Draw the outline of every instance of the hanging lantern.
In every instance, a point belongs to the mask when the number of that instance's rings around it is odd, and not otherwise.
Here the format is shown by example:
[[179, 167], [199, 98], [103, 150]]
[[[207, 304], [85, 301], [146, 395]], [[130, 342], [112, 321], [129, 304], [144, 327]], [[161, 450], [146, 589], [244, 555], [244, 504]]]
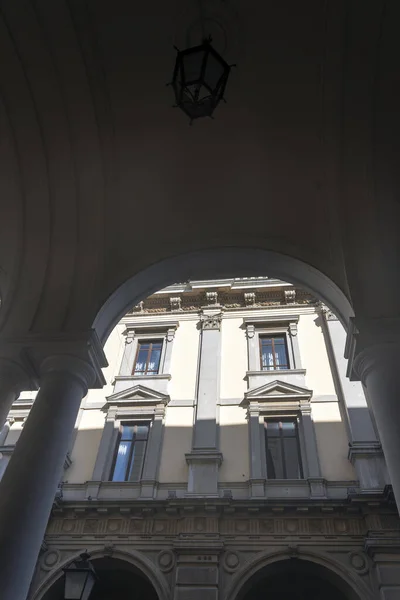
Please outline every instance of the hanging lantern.
[[71, 562], [67, 567], [63, 569], [65, 574], [65, 587], [64, 600], [88, 600], [89, 598], [97, 578], [93, 567], [89, 560], [89, 554], [85, 553], [82, 553], [79, 558]]
[[221, 100], [225, 101], [223, 96], [232, 65], [228, 65], [212, 46], [210, 38], [204, 40], [202, 44], [182, 51], [177, 49], [177, 54], [172, 83], [175, 92], [176, 104], [189, 117], [190, 122], [201, 117], [212, 117], [214, 111]]

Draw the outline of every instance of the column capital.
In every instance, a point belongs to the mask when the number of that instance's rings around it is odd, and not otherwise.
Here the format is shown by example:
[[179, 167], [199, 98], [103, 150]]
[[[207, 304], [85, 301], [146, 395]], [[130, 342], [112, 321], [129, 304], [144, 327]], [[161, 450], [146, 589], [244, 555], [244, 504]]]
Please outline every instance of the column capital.
[[[0, 339], [0, 356], [10, 357], [18, 363], [22, 363], [21, 356], [28, 363], [32, 373], [32, 378], [35, 382], [39, 381], [44, 372], [50, 369], [50, 363], [55, 370], [54, 357], [62, 357], [58, 371], [68, 371], [68, 365], [74, 357], [89, 366], [82, 369], [77, 366], [77, 373], [87, 373], [81, 376], [89, 382], [89, 387], [102, 387], [105, 383], [101, 369], [108, 364], [101, 344], [97, 335], [94, 330], [80, 332], [60, 332], [43, 334], [39, 333], [32, 333], [25, 336]], [[94, 371], [94, 377], [90, 376], [88, 371]], [[64, 368], [60, 367], [64, 364]]]
[[87, 394], [88, 389], [94, 385], [96, 381], [96, 373], [94, 367], [89, 362], [76, 356], [59, 354], [58, 355], [48, 356], [42, 362], [40, 366], [40, 371], [41, 377], [54, 373], [66, 375], [79, 381], [83, 389], [83, 396]]
[[365, 378], [371, 368], [389, 363], [397, 362], [400, 355], [400, 318], [364, 318], [351, 318], [346, 340], [345, 352], [345, 356], [348, 360], [347, 376], [352, 380], [362, 380], [365, 384]]
[[204, 311], [201, 315], [200, 320], [201, 326], [203, 330], [220, 330], [222, 318], [222, 311], [214, 312]]
[[17, 396], [21, 391], [37, 389], [37, 386], [33, 382], [31, 377], [23, 366], [16, 360], [0, 357], [0, 379], [4, 382], [6, 382], [8, 387], [13, 390]]

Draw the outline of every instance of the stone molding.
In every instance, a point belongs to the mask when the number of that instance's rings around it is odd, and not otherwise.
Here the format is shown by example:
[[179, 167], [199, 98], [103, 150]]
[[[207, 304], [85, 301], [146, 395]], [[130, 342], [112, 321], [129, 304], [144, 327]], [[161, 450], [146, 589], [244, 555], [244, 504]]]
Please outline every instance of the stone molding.
[[379, 456], [383, 456], [383, 451], [380, 442], [353, 442], [349, 444], [348, 459], [354, 464], [355, 460], [360, 457]]
[[[212, 504], [191, 505], [188, 499], [181, 508], [182, 514], [172, 515], [158, 506], [156, 514], [152, 508], [142, 503], [142, 510], [126, 509], [130, 512], [118, 511], [112, 506], [98, 510], [94, 507], [83, 509], [64, 508], [54, 510], [46, 532], [46, 539], [49, 543], [52, 537], [75, 536], [95, 535], [116, 536], [133, 536], [150, 535], [158, 537], [176, 536], [174, 547], [193, 549], [193, 540], [180, 539], [181, 534], [214, 534], [233, 536], [244, 538], [256, 535], [269, 537], [277, 536], [299, 536], [310, 535], [318, 537], [366, 536], [368, 529], [362, 514], [346, 513], [333, 507], [328, 515], [317, 509], [312, 509], [308, 512], [282, 508], [275, 514], [264, 507], [264, 514], [254, 514], [254, 507], [248, 506], [248, 515], [243, 508], [234, 514], [224, 513], [225, 506], [215, 506], [211, 512]], [[203, 544], [210, 544], [210, 540], [204, 539]]]
[[223, 459], [222, 453], [214, 450], [207, 451], [205, 450], [194, 450], [191, 452], [185, 454], [185, 458], [188, 465], [195, 463], [199, 463], [203, 464], [206, 463], [210, 463], [217, 464], [219, 467], [222, 463]]

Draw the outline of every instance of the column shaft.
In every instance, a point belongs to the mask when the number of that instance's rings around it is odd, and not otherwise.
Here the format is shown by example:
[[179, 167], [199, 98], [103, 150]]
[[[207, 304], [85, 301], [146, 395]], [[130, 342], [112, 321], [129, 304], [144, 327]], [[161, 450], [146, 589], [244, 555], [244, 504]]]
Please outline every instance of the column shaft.
[[400, 507], [400, 407], [399, 399], [400, 393], [400, 380], [398, 375], [400, 360], [400, 347], [396, 344], [380, 344], [361, 351], [354, 361], [354, 368], [364, 385], [368, 399], [373, 411], [383, 449], [387, 467], [394, 492], [398, 508]]
[[53, 502], [63, 464], [82, 398], [87, 393], [87, 384], [82, 372], [90, 370], [90, 366], [77, 358], [74, 365], [69, 364], [69, 369], [63, 372], [60, 363], [56, 369], [53, 364], [42, 377], [40, 390], [6, 471], [0, 484], [0, 576], [2, 600], [25, 600], [27, 595]]
[[380, 444], [377, 435], [372, 413], [368, 406], [362, 385], [359, 381], [350, 381], [347, 376], [347, 361], [344, 356], [345, 340], [345, 331], [341, 323], [332, 313], [322, 313], [323, 329], [333, 377], [337, 394], [346, 426], [350, 445], [349, 458], [355, 468], [362, 493], [374, 493], [384, 488], [388, 480], [386, 467]]

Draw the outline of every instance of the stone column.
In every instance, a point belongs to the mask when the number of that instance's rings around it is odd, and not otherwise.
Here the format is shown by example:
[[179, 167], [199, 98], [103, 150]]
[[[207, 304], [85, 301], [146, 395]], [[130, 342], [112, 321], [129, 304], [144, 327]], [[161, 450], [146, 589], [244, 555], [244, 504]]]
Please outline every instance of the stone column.
[[331, 311], [323, 311], [321, 315], [324, 334], [336, 391], [341, 406], [345, 414], [346, 423], [349, 440], [349, 458], [356, 470], [361, 491], [365, 493], [374, 493], [378, 490], [382, 490], [388, 482], [387, 471], [380, 443], [377, 436], [361, 383], [357, 381], [350, 381], [347, 376], [347, 361], [344, 355], [344, 351], [346, 340], [346, 333], [341, 323]]
[[186, 455], [186, 459], [189, 465], [188, 493], [197, 495], [218, 496], [218, 469], [223, 457], [218, 449], [217, 414], [219, 397], [221, 338], [221, 326], [222, 314], [220, 309], [210, 309], [203, 312], [201, 323], [202, 328], [196, 414], [194, 429], [192, 449], [191, 453]]
[[29, 378], [23, 368], [16, 362], [4, 358], [0, 358], [0, 430], [2, 429], [12, 405], [22, 391], [31, 389], [31, 384]]
[[364, 347], [354, 358], [353, 367], [355, 372], [364, 384], [369, 403], [373, 411], [387, 466], [398, 508], [400, 507], [400, 379], [399, 375], [400, 355], [400, 342], [396, 343], [386, 342]]
[[95, 382], [96, 374], [90, 363], [70, 355], [46, 357], [41, 366], [41, 386], [38, 394], [5, 473], [0, 483], [0, 576], [2, 600], [22, 600], [26, 599], [54, 499], [63, 465], [81, 401], [90, 386]]

